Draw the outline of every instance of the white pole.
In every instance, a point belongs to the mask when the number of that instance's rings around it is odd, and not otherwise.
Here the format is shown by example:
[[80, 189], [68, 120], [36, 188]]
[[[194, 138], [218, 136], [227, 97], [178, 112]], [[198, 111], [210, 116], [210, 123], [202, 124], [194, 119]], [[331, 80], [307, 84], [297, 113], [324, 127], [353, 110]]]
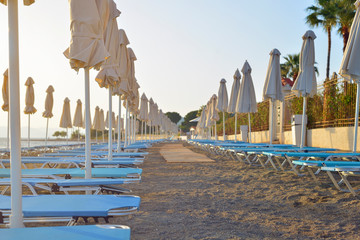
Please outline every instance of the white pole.
[[49, 117], [48, 119], [47, 117], [46, 133], [45, 144], [45, 146], [47, 146], [48, 132], [48, 131]]
[[28, 114], [28, 148], [30, 148], [30, 114]]
[[225, 113], [223, 110], [223, 141], [227, 140], [226, 139], [225, 132]]
[[144, 121], [141, 121], [141, 141], [144, 141]]
[[67, 136], [66, 134], [67, 140], [67, 146], [69, 144], [68, 141], [69, 141], [68, 132], [68, 128], [66, 128], [66, 132]]
[[98, 132], [99, 131], [95, 130], [96, 139], [96, 143], [98, 143]]
[[128, 143], [128, 126], [129, 128], [128, 123], [128, 101], [126, 98], [125, 102], [126, 100], [126, 108], [125, 123], [125, 138], [124, 147], [127, 147]]
[[146, 120], [144, 121], [145, 131], [145, 142], [147, 139], [147, 127]]
[[235, 113], [235, 138], [234, 140], [236, 143], [237, 139], [237, 113]]
[[355, 116], [354, 131], [354, 139], [353, 152], [356, 152], [357, 144], [357, 137], [358, 127], [359, 111], [359, 105], [360, 89], [360, 83], [358, 80], [357, 82], [357, 91], [356, 108]]
[[8, 114], [7, 121], [8, 119], [7, 126], [7, 150], [9, 150], [9, 122], [10, 124], [9, 115], [9, 110], [8, 112], [7, 116]]
[[91, 150], [90, 133], [91, 135], [90, 128], [91, 128], [90, 121], [90, 97], [89, 76], [89, 69], [87, 66], [85, 69], [84, 67], [85, 75], [85, 177], [86, 179], [90, 179], [92, 175], [91, 170]]
[[113, 87], [109, 86], [109, 109], [108, 124], [109, 128], [108, 133], [108, 160], [111, 161], [112, 159], [112, 88]]
[[302, 119], [301, 136], [301, 143], [300, 148], [303, 148], [305, 145], [305, 132], [306, 126], [305, 122], [306, 108], [306, 103], [307, 105], [306, 101], [307, 97], [303, 97], [303, 110]]
[[78, 129], [78, 141], [80, 141], [80, 135], [79, 126]]
[[274, 100], [270, 99], [270, 113], [269, 111], [270, 117], [270, 126], [269, 141], [270, 145], [272, 145], [273, 135], [273, 101]]
[[23, 221], [22, 204], [22, 194], [21, 171], [21, 146], [20, 142], [21, 132], [20, 116], [19, 77], [19, 51], [18, 28], [18, 0], [9, 0], [8, 5], [9, 43], [9, 91], [10, 95], [9, 100], [9, 111], [11, 127], [10, 128], [10, 134], [11, 146], [10, 150], [11, 166], [10, 174], [11, 182], [11, 205], [10, 228], [20, 228], [24, 227]]
[[249, 143], [251, 143], [251, 124], [250, 117], [250, 113], [248, 113], [248, 118], [249, 132]]
[[118, 117], [118, 137], [117, 152], [121, 152], [121, 95], [119, 95], [119, 104], [118, 109], [119, 107], [118, 112], [119, 110]]

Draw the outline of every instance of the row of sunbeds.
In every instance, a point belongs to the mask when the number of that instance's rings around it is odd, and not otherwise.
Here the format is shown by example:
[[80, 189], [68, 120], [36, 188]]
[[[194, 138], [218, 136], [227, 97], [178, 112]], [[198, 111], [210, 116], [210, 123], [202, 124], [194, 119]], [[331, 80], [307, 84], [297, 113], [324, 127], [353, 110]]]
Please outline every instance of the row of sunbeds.
[[[141, 182], [142, 169], [137, 167], [143, 162], [147, 152], [138, 150], [144, 150], [157, 142], [138, 143], [131, 145], [129, 149], [119, 153], [115, 153], [116, 145], [110, 147], [114, 150], [113, 160], [109, 161], [106, 156], [108, 152], [108, 145], [92, 145], [92, 179], [84, 179], [85, 171], [81, 168], [85, 164], [84, 149], [79, 148], [65, 151], [61, 150], [36, 157], [22, 157], [22, 183], [28, 190], [29, 196], [22, 196], [24, 223], [38, 223], [49, 222], [66, 223], [68, 227], [27, 228], [16, 231], [12, 229], [0, 229], [0, 239], [21, 239], [17, 234], [31, 235], [34, 239], [38, 236], [47, 232], [63, 235], [65, 240], [66, 234], [72, 233], [72, 239], [84, 239], [99, 235], [96, 239], [110, 239], [116, 235], [116, 239], [130, 239], [130, 228], [125, 226], [111, 225], [75, 226], [80, 220], [86, 222], [90, 220], [96, 224], [103, 222], [108, 224], [113, 217], [133, 214], [138, 211], [140, 204], [140, 197], [132, 195], [122, 195], [131, 193], [130, 189], [124, 188], [120, 185]], [[10, 179], [9, 159], [0, 159], [0, 184], [1, 188], [0, 203], [0, 224], [8, 224], [11, 213], [11, 200], [9, 195]]]
[[292, 145], [282, 144], [277, 144], [255, 143], [220, 141], [206, 140], [190, 140], [189, 143], [199, 147], [206, 151], [252, 165], [257, 165], [277, 171], [292, 171], [299, 176], [301, 176], [308, 172], [316, 182], [319, 182], [317, 175], [321, 172], [325, 172], [329, 177], [331, 181], [338, 190], [352, 193], [355, 197], [360, 189], [355, 185], [357, 182], [355, 177], [360, 176], [360, 153], [341, 152], [333, 148], [324, 148], [308, 147], [300, 148]]

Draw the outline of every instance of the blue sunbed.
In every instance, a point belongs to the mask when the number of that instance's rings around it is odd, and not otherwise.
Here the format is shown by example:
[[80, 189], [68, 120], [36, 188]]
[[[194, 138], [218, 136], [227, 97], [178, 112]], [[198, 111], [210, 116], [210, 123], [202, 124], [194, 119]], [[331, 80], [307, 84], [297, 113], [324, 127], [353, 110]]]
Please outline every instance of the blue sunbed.
[[87, 226], [53, 227], [45, 227], [23, 228], [4, 229], [0, 229], [0, 235], [2, 240], [49, 240], [47, 239], [56, 240], [93, 240], [97, 239], [120, 240], [130, 240], [130, 228], [126, 226], [116, 225], [85, 225]]

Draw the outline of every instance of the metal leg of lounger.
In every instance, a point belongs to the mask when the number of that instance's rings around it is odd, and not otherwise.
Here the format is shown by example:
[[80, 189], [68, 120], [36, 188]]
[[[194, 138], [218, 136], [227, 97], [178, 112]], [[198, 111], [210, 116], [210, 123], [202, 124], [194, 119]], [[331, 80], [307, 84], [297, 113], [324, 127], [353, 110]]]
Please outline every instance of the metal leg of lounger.
[[266, 160], [265, 165], [269, 163], [270, 161], [270, 163], [275, 170], [278, 171], [278, 169], [274, 163], [272, 159], [272, 156], [269, 155], [267, 161]]
[[285, 158], [286, 160], [289, 164], [294, 172], [299, 176], [303, 176], [305, 174], [302, 174], [297, 170], [295, 165], [292, 163], [291, 159], [287, 158], [289, 157], [285, 155]]
[[329, 177], [333, 183], [336, 188], [341, 191], [342, 190], [338, 183], [335, 179], [332, 173], [330, 172], [332, 171], [326, 171]]
[[281, 170], [284, 171], [285, 171], [285, 170], [277, 157], [274, 157], [275, 160], [280, 167]]
[[355, 191], [349, 182], [346, 175], [344, 174], [346, 173], [339, 172], [340, 175], [343, 181], [348, 188], [351, 193], [355, 196], [357, 196], [356, 192]]
[[258, 160], [262, 167], [265, 168], [267, 167], [265, 165], [264, 162], [261, 157], [258, 157]]
[[320, 183], [314, 173], [310, 167], [307, 168], [307, 169], [311, 176], [317, 184], [321, 184]]

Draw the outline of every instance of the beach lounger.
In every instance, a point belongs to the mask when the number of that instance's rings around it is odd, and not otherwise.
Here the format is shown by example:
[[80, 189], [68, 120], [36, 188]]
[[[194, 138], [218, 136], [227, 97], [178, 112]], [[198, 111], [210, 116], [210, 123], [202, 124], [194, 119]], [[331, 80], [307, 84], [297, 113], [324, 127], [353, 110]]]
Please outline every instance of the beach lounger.
[[[37, 189], [45, 190], [52, 194], [59, 193], [63, 193], [67, 194], [73, 191], [93, 191], [95, 195], [104, 193], [111, 194], [129, 193], [132, 191], [115, 185], [134, 183], [139, 183], [141, 180], [141, 178], [132, 178], [126, 179], [120, 178], [112, 179], [108, 178], [76, 179], [57, 179], [35, 178], [22, 178], [22, 184], [30, 190], [33, 195], [38, 195]], [[1, 192], [1, 195], [3, 195], [7, 192], [11, 185], [10, 178], [0, 178], [0, 186], [4, 187]]]
[[[47, 156], [52, 157], [83, 157], [85, 156], [85, 152], [83, 151], [72, 151], [74, 152], [68, 151], [63, 151], [65, 152], [50, 153], [46, 153], [42, 154], [42, 156], [47, 157]], [[113, 157], [142, 157], [148, 154], [147, 152], [138, 152], [134, 153], [122, 152], [118, 153], [114, 152], [113, 155]], [[100, 151], [98, 152], [91, 152], [92, 157], [98, 156], [97, 157], [103, 156], [107, 156], [108, 154], [108, 152], [104, 151]]]
[[[23, 196], [22, 200], [22, 204], [24, 219], [24, 223], [29, 222], [68, 222], [69, 226], [76, 224], [80, 218], [84, 219], [86, 223], [89, 218], [93, 218], [96, 223], [102, 218], [108, 223], [110, 218], [132, 214], [138, 211], [140, 203], [140, 197], [128, 195], [119, 196], [109, 195], [39, 195], [37, 196]], [[0, 224], [8, 224], [11, 211], [11, 198], [8, 196], [0, 195]], [[50, 235], [48, 239], [52, 239]]]
[[[70, 157], [66, 158], [58, 157], [22, 157], [22, 164], [25, 169], [27, 164], [42, 164], [40, 168], [48, 167], [52, 168], [56, 167], [61, 166], [68, 168], [72, 167], [79, 168], [85, 165], [85, 158], [78, 158]], [[139, 165], [143, 163], [143, 158], [130, 158], [116, 159], [116, 158], [111, 161], [99, 159], [91, 161], [92, 167], [128, 167], [131, 165]], [[11, 159], [0, 159], [0, 167], [5, 168], [5, 164], [9, 164]]]
[[[63, 178], [67, 179], [74, 178], [85, 178], [85, 170], [80, 168], [71, 168], [67, 169], [53, 168], [43, 168], [41, 169], [22, 169], [22, 178], [30, 178], [34, 177], [43, 178], [50, 178], [59, 179]], [[141, 177], [142, 169], [136, 168], [92, 168], [92, 177], [95, 178], [133, 178], [133, 177], [137, 178]], [[0, 177], [5, 178], [10, 178], [10, 169], [0, 169]]]
[[62, 226], [58, 227], [45, 227], [23, 228], [4, 229], [0, 229], [0, 235], [2, 240], [66, 240], [82, 240], [109, 239], [126, 240], [130, 240], [130, 228], [126, 226], [118, 225], [86, 225], [84, 226], [72, 226], [66, 227]]
[[[360, 164], [347, 165], [341, 164], [336, 165], [338, 166], [327, 166], [321, 167], [321, 171], [326, 171], [328, 174], [334, 185], [338, 190], [346, 192], [350, 192], [355, 196], [359, 195], [356, 193], [360, 190], [359, 188], [355, 189], [355, 188], [350, 182], [348, 178], [349, 177], [351, 176], [358, 177], [360, 176]], [[338, 172], [342, 179], [342, 182], [346, 185], [347, 189], [341, 188], [340, 184], [336, 181], [334, 177], [330, 177], [333, 174], [330, 172]]]

